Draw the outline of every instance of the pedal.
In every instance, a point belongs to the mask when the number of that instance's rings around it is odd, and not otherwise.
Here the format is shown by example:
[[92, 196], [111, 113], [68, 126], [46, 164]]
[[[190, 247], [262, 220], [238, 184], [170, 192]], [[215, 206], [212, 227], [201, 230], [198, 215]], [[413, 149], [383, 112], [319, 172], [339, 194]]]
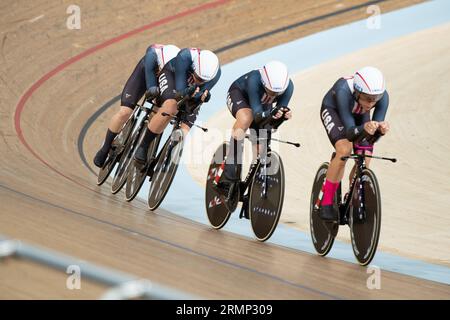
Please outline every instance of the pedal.
[[244, 203], [244, 201], [247, 201], [248, 204], [248, 194], [244, 195], [245, 190], [245, 186], [244, 182], [240, 181], [239, 184], [239, 201]]
[[348, 223], [348, 218], [345, 213], [345, 207], [344, 209], [343, 205], [338, 205], [339, 211], [338, 210], [339, 216], [339, 224], [342, 225], [347, 225]]
[[149, 182], [152, 181], [152, 175], [153, 177], [155, 167], [154, 162], [156, 158], [151, 158], [149, 162], [149, 164], [147, 170], [147, 176], [149, 176]]
[[117, 147], [116, 145], [112, 145], [108, 153], [108, 157], [111, 157], [116, 153]]
[[147, 170], [147, 175], [149, 178], [149, 180], [147, 181], [151, 182], [152, 180], [152, 179], [154, 172], [152, 169], [148, 169], [150, 170]]
[[114, 158], [115, 160], [116, 155], [115, 153], [116, 147], [112, 146], [108, 152], [107, 158], [106, 158], [104, 163], [102, 167], [102, 168], [106, 168], [113, 160]]
[[229, 192], [231, 185], [232, 184], [221, 182], [217, 183], [219, 184], [213, 184], [213, 187], [218, 193], [226, 198], [228, 197]]
[[234, 212], [237, 207], [239, 200], [239, 183], [231, 183], [229, 187], [228, 191], [225, 197], [225, 204], [228, 209], [230, 212]]
[[339, 227], [339, 223], [337, 222], [331, 221], [327, 221], [325, 222], [324, 222], [326, 226], [333, 238], [337, 235]]
[[147, 164], [145, 163], [140, 162], [134, 159], [134, 164], [137, 170], [138, 171], [142, 174], [143, 173], [147, 170]]

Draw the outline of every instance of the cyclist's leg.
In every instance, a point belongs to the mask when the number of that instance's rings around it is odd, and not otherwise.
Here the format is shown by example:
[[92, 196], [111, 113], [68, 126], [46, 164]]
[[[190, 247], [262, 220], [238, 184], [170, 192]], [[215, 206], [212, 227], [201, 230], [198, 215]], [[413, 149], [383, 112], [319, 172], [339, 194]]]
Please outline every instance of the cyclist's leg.
[[109, 125], [109, 129], [113, 132], [118, 133], [121, 129], [127, 120], [131, 115], [136, 105], [141, 98], [144, 94], [146, 89], [145, 78], [145, 69], [143, 59], [141, 59], [135, 68], [133, 72], [127, 81], [122, 92], [121, 97], [121, 106], [119, 110], [111, 119]]
[[267, 140], [263, 138], [267, 138], [267, 131], [266, 129], [262, 129], [257, 125], [253, 122], [252, 122], [250, 126], [250, 132], [249, 139], [252, 145], [252, 162], [256, 161], [258, 156], [261, 156], [263, 152], [267, 151]]
[[326, 177], [327, 181], [338, 184], [341, 181], [344, 174], [346, 161], [341, 160], [341, 157], [348, 156], [351, 154], [352, 148], [352, 144], [349, 140], [345, 139], [341, 139], [335, 142], [334, 147], [336, 151], [336, 155], [330, 162]]
[[352, 150], [352, 143], [346, 139], [344, 127], [336, 111], [332, 108], [321, 107], [321, 119], [329, 139], [336, 151], [336, 155], [331, 161], [327, 171], [326, 180], [323, 189], [323, 196], [321, 204], [321, 217], [328, 220], [337, 220], [337, 213], [333, 208], [333, 200], [341, 180], [344, 174], [346, 161], [341, 160], [341, 157], [350, 155]]
[[335, 195], [344, 174], [346, 161], [341, 160], [341, 157], [350, 155], [352, 148], [352, 143], [346, 139], [341, 139], [336, 142], [334, 146], [336, 151], [336, 156], [331, 160], [327, 171], [326, 178], [323, 188], [323, 195], [321, 203], [320, 213], [320, 217], [325, 220], [338, 221], [338, 212], [334, 208], [333, 204]]
[[136, 66], [126, 83], [122, 92], [121, 99], [121, 106], [119, 110], [111, 119], [107, 131], [106, 136], [101, 148], [97, 153], [94, 159], [94, 164], [99, 167], [102, 167], [106, 159], [114, 139], [120, 131], [123, 126], [132, 113], [134, 108], [139, 100], [145, 92], [145, 77], [143, 59], [141, 59]]
[[167, 126], [171, 120], [171, 118], [167, 116], [163, 116], [163, 113], [174, 115], [178, 113], [177, 107], [177, 103], [175, 99], [169, 99], [164, 101], [162, 105], [159, 109], [157, 113], [153, 116], [149, 122], [148, 127], [149, 130], [157, 134], [161, 134]]
[[231, 181], [236, 181], [240, 179], [240, 170], [242, 166], [243, 156], [243, 146], [245, 137], [245, 133], [252, 123], [253, 121], [253, 115], [251, 107], [239, 89], [232, 86], [228, 92], [227, 101], [228, 108], [236, 120], [233, 126], [230, 141], [229, 150], [226, 159], [226, 164], [224, 170], [224, 174], [227, 179]]
[[125, 123], [129, 118], [133, 112], [133, 108], [127, 106], [121, 105], [119, 111], [115, 114], [113, 116], [110, 121], [108, 128], [111, 132], [119, 133], [121, 129]]
[[149, 122], [145, 132], [144, 137], [140, 145], [137, 149], [134, 157], [137, 161], [142, 163], [146, 162], [147, 150], [153, 140], [164, 131], [171, 119], [172, 118], [161, 115], [165, 113], [176, 115], [178, 111], [177, 108], [177, 103], [175, 99], [175, 79], [174, 74], [167, 66], [162, 69], [160, 76], [158, 78], [160, 89], [160, 94], [159, 101], [161, 105], [156, 114], [155, 113]]

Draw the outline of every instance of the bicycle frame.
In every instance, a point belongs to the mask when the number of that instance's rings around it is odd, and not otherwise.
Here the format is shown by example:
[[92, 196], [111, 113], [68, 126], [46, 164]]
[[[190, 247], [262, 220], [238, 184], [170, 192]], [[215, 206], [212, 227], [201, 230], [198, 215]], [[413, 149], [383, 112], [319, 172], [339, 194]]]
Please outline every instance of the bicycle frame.
[[240, 182], [240, 186], [241, 194], [240, 199], [241, 201], [244, 197], [244, 194], [245, 192], [249, 186], [255, 174], [256, 174], [257, 168], [259, 166], [260, 162], [259, 158], [254, 162], [252, 163], [250, 167], [246, 177], [244, 181]]
[[360, 206], [356, 209], [359, 211], [357, 215], [360, 221], [365, 221], [365, 212], [364, 189], [361, 180], [359, 180], [359, 184], [356, 185], [358, 178], [361, 178], [362, 172], [366, 167], [365, 160], [365, 151], [360, 155], [355, 154], [348, 157], [356, 160], [355, 165], [356, 165], [356, 169], [351, 181], [348, 196], [344, 201], [344, 203], [341, 202], [342, 199], [339, 196], [339, 202], [338, 204], [340, 216], [340, 225], [348, 224], [351, 201], [354, 195], [354, 192], [359, 192], [358, 194]]
[[243, 199], [245, 191], [247, 190], [255, 175], [258, 169], [261, 164], [263, 165], [263, 176], [264, 178], [262, 192], [262, 196], [267, 199], [267, 187], [266, 189], [267, 183], [267, 156], [271, 149], [270, 147], [271, 137], [271, 130], [267, 129], [268, 137], [264, 139], [259, 140], [267, 140], [267, 149], [262, 152], [263, 156], [261, 156], [259, 152], [256, 161], [251, 164], [249, 171], [244, 181], [240, 183], [241, 199]]
[[[137, 120], [141, 117], [144, 118], [144, 122], [148, 117], [150, 113], [155, 112], [154, 108], [157, 107], [154, 103], [151, 103], [145, 100], [145, 97], [142, 104], [137, 104], [135, 108], [136, 108], [133, 112], [134, 119]], [[142, 121], [140, 121], [135, 122], [138, 123]], [[132, 128], [135, 130], [136, 128], [137, 127]]]
[[[358, 212], [358, 217], [360, 221], [364, 221], [366, 217], [365, 216], [365, 202], [364, 191], [363, 186], [361, 182], [356, 186], [357, 179], [361, 177], [362, 171], [366, 168], [365, 159], [365, 152], [364, 149], [361, 155], [357, 154], [353, 154], [349, 156], [343, 158], [349, 159], [351, 158], [356, 160], [356, 169], [351, 181], [347, 198], [342, 203], [341, 193], [342, 181], [337, 191], [338, 199], [339, 217], [340, 215], [339, 224], [342, 225], [348, 224], [349, 218], [349, 213], [352, 197], [353, 199], [354, 192], [359, 192], [359, 198], [360, 206], [357, 208]], [[316, 199], [315, 209], [318, 210], [324, 193], [320, 192], [317, 201]], [[335, 155], [334, 152], [332, 159]]]
[[[163, 162], [162, 169], [161, 167], [162, 172], [166, 172], [169, 165], [172, 153], [174, 146], [174, 139], [172, 139], [172, 134], [177, 130], [181, 128], [181, 125], [183, 122], [186, 123], [188, 122], [182, 120], [182, 115], [188, 113], [186, 110], [178, 108], [178, 112], [176, 116], [171, 116], [173, 120], [169, 123], [173, 124], [173, 127], [171, 136], [166, 142], [166, 144], [169, 143], [167, 155]], [[202, 104], [200, 103], [193, 111], [192, 109], [192, 113], [199, 109], [200, 108]], [[155, 163], [157, 162], [160, 156], [161, 152], [160, 152], [154, 162]], [[179, 102], [184, 102], [178, 105], [182, 105], [185, 101], [181, 101]], [[195, 123], [190, 123], [193, 124]]]
[[[123, 151], [125, 147], [125, 143], [139, 128], [138, 124], [142, 123], [142, 118], [147, 118], [150, 112], [154, 112], [153, 109], [155, 105], [152, 103], [146, 102], [145, 96], [141, 104], [136, 104], [130, 117], [124, 124], [121, 129], [119, 134], [114, 138], [113, 142], [113, 146], [119, 149], [115, 151], [118, 155]], [[123, 130], [132, 117], [133, 125], [126, 137], [123, 136]], [[109, 158], [108, 161], [112, 161]]]

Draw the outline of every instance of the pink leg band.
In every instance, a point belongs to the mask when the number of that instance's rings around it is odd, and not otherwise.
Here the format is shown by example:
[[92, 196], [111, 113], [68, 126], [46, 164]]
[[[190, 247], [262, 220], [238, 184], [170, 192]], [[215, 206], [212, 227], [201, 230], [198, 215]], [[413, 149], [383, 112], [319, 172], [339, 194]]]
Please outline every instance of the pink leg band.
[[322, 205], [332, 205], [334, 196], [338, 188], [339, 184], [339, 182], [332, 182], [327, 179], [323, 188], [324, 196], [323, 194]]

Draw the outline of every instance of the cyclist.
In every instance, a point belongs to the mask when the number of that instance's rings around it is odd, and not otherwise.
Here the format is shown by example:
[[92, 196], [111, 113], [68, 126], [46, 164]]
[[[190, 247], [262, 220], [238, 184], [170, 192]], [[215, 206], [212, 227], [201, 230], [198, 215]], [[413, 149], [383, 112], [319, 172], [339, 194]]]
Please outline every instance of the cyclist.
[[[292, 118], [292, 113], [288, 106], [293, 93], [294, 87], [293, 83], [289, 78], [287, 67], [282, 62], [276, 61], [270, 61], [260, 69], [253, 70], [243, 75], [233, 82], [229, 89], [227, 97], [227, 105], [232, 115], [236, 120], [232, 129], [232, 135], [230, 139], [230, 147], [227, 155], [224, 169], [222, 182], [229, 183], [239, 181], [242, 164], [242, 156], [245, 133], [249, 128], [257, 130], [264, 127], [264, 125], [269, 124], [275, 129], [279, 127], [283, 121]], [[255, 139], [251, 139], [254, 146], [256, 145]]]
[[[341, 160], [341, 157], [350, 155], [353, 149], [355, 153], [361, 154], [363, 150], [370, 156], [373, 151], [373, 145], [365, 139], [359, 142], [364, 134], [373, 136], [377, 131], [382, 135], [386, 134], [390, 128], [388, 123], [384, 121], [389, 103], [389, 96], [385, 88], [385, 80], [381, 71], [376, 68], [368, 66], [359, 70], [351, 77], [340, 78], [326, 94], [323, 100], [320, 113], [321, 119], [330, 141], [336, 151], [336, 155], [331, 161], [327, 172], [326, 179], [323, 189], [323, 195], [319, 215], [323, 220], [338, 221], [338, 213], [333, 206], [333, 198], [343, 177], [346, 162]], [[369, 166], [369, 158], [366, 158], [366, 165]], [[353, 176], [354, 166], [349, 177]], [[372, 117], [369, 112], [374, 109]]]
[[[184, 48], [178, 54], [175, 59], [166, 64], [158, 78], [160, 94], [159, 101], [161, 106], [156, 114], [151, 118], [142, 141], [136, 151], [134, 158], [139, 164], [145, 164], [147, 157], [147, 153], [149, 146], [154, 139], [163, 132], [171, 119], [162, 115], [164, 113], [175, 115], [178, 113], [177, 104], [177, 100], [187, 95], [191, 96], [188, 103], [183, 107], [189, 108], [187, 116], [183, 120], [182, 129], [185, 135], [189, 131], [196, 119], [199, 109], [198, 107], [204, 102], [208, 102], [211, 96], [210, 92], [221, 76], [221, 71], [218, 58], [212, 51], [195, 48]], [[196, 87], [195, 93], [191, 93], [192, 86]]]
[[145, 56], [140, 59], [133, 72], [126, 83], [121, 96], [121, 106], [119, 110], [111, 119], [109, 124], [104, 142], [100, 150], [96, 154], [94, 158], [94, 164], [98, 167], [102, 167], [107, 157], [113, 141], [127, 120], [131, 115], [135, 106], [147, 90], [158, 85], [157, 78], [165, 64], [177, 55], [180, 49], [174, 45], [169, 45], [153, 44], [147, 48]]

